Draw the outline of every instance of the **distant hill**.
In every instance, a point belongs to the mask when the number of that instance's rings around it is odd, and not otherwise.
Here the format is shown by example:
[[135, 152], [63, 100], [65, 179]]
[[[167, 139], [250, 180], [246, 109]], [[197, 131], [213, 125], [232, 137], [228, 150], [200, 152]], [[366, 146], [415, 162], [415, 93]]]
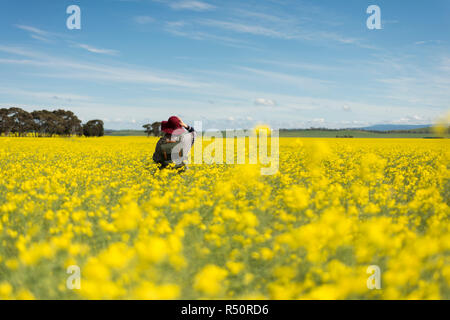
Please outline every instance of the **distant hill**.
[[417, 129], [421, 129], [425, 128], [429, 129], [432, 125], [407, 125], [387, 124], [377, 124], [379, 125], [374, 125], [366, 127], [360, 128], [359, 129], [359, 130], [370, 131], [404, 131]]

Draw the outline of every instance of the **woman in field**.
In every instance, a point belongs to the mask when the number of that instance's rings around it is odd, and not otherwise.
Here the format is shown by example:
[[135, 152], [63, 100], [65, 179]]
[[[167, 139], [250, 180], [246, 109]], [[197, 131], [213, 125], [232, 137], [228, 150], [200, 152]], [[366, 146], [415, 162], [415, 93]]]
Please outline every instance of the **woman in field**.
[[172, 116], [166, 121], [162, 121], [161, 126], [161, 131], [164, 132], [164, 136], [157, 143], [153, 156], [153, 160], [157, 163], [161, 165], [160, 168], [165, 168], [173, 163], [175, 168], [187, 168], [186, 163], [191, 148], [195, 140], [196, 133], [193, 127], [186, 125], [178, 116]]

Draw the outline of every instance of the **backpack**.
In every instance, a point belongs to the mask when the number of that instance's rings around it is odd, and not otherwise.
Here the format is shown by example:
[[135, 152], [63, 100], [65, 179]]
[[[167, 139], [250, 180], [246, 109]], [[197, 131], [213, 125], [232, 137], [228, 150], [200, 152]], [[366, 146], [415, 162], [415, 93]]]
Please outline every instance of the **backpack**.
[[[175, 148], [180, 145], [181, 141], [179, 138], [177, 141], [171, 141], [164, 137], [158, 141], [155, 152], [153, 156], [153, 160], [157, 163], [159, 163], [162, 165], [161, 168], [165, 168], [171, 164], [176, 164], [172, 159], [172, 153]], [[183, 152], [182, 147], [179, 153], [180, 158], [183, 156]], [[182, 164], [176, 165], [176, 167], [182, 167], [185, 163], [180, 163]]]

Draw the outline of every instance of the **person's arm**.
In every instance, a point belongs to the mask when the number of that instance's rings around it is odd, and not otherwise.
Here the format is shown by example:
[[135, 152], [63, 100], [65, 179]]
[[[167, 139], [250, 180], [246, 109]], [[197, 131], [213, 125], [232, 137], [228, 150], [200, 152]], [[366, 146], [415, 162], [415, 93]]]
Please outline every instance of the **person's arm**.
[[189, 133], [195, 132], [195, 129], [192, 127], [186, 124], [180, 119], [180, 123], [182, 127], [183, 126]]
[[190, 141], [188, 142], [184, 139], [186, 139], [188, 135], [183, 136], [183, 138], [182, 139], [188, 143], [184, 143], [183, 142], [184, 147], [188, 148], [187, 149], [186, 155], [187, 154], [194, 143], [195, 141], [196, 136], [196, 132], [194, 128], [186, 124], [180, 119], [180, 124], [188, 131], [189, 135], [189, 137], [191, 137]]
[[195, 131], [196, 130], [192, 127], [186, 124], [180, 119], [180, 125], [185, 128], [189, 133], [190, 131], [190, 133]]

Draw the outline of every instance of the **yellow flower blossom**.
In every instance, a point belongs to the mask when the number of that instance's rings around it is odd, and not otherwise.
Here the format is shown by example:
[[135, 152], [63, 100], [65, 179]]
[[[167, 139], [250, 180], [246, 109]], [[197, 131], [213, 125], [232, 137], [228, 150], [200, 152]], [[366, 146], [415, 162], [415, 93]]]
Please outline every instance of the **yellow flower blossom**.
[[[450, 226], [449, 219], [450, 139], [364, 139], [280, 138], [279, 173], [262, 177], [259, 164], [232, 165], [224, 164], [191, 164], [190, 169], [182, 173], [158, 169], [150, 158], [157, 141], [156, 137], [104, 137], [100, 139], [73, 138], [69, 139], [11, 138], [0, 137], [0, 268], [8, 277], [0, 280], [0, 299], [198, 299], [202, 298], [257, 299], [450, 299]], [[376, 264], [381, 270], [381, 290], [368, 290], [366, 268]], [[81, 289], [70, 290], [66, 287], [69, 266], [79, 266]], [[203, 146], [196, 141], [192, 154]]]

